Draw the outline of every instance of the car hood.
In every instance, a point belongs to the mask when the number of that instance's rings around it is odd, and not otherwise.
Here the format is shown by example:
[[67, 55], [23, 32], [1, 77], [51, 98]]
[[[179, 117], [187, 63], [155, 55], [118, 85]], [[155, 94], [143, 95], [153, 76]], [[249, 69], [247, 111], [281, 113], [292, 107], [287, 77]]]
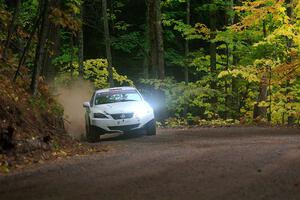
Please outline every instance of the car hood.
[[129, 101], [127, 102], [122, 102], [107, 104], [97, 105], [94, 107], [94, 111], [105, 112], [103, 113], [111, 114], [126, 113], [130, 113], [135, 112], [140, 109], [152, 110], [152, 108], [146, 102], [142, 101]]

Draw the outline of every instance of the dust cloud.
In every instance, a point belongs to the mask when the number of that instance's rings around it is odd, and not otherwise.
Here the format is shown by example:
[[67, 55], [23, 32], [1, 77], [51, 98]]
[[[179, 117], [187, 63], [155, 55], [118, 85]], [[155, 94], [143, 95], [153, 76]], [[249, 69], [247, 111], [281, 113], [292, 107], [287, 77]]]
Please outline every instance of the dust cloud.
[[71, 87], [56, 87], [57, 96], [57, 100], [64, 106], [65, 127], [69, 135], [77, 139], [81, 139], [85, 132], [85, 108], [83, 108], [83, 102], [89, 101], [93, 92], [93, 87], [91, 83], [87, 81], [81, 80], [75, 80], [70, 83]]

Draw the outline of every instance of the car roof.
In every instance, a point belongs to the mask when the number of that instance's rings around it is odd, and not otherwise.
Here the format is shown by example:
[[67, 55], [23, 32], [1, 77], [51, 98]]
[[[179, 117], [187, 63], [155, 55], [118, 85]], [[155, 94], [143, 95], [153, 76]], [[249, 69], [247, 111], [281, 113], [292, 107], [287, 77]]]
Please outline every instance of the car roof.
[[113, 91], [121, 91], [132, 90], [136, 90], [136, 89], [135, 87], [131, 87], [125, 86], [127, 87], [118, 87], [108, 88], [96, 90], [96, 93], [99, 93]]

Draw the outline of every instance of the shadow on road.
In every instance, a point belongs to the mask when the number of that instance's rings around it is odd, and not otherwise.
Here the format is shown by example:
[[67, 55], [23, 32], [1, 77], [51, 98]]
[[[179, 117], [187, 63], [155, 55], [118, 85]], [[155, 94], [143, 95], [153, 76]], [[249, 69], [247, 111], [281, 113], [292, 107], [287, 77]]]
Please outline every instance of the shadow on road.
[[127, 140], [141, 137], [146, 135], [144, 131], [139, 131], [141, 130], [127, 133], [125, 133], [108, 134], [101, 136], [101, 142], [104, 141], [112, 141]]

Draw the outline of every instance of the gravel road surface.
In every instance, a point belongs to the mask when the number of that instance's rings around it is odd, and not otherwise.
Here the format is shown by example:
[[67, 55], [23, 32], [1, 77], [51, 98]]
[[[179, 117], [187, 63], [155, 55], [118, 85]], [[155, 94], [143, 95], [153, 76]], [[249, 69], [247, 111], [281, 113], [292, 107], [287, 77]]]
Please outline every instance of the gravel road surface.
[[180, 130], [160, 130], [156, 136], [123, 135], [112, 138], [103, 139], [99, 145], [107, 146], [109, 151], [87, 156], [73, 158], [68, 160], [51, 162], [31, 169], [0, 177], [0, 200], [41, 200], [46, 199], [61, 200], [87, 200], [91, 199], [104, 200], [140, 200], [149, 199], [174, 200], [178, 199], [191, 200], [282, 200], [300, 200], [300, 129], [292, 128], [234, 127], [236, 128], [204, 128]]

